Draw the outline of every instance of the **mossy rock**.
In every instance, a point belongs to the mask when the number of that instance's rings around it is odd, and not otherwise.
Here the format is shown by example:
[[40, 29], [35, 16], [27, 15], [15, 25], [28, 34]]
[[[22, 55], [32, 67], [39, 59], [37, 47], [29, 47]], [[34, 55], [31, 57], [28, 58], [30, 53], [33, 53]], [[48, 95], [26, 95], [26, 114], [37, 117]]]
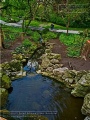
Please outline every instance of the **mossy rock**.
[[2, 63], [1, 66], [3, 70], [10, 70], [10, 66], [8, 62], [4, 62], [6, 63]]
[[13, 58], [19, 60], [21, 60], [25, 57], [21, 54], [13, 54]]
[[90, 93], [88, 94], [84, 97], [84, 102], [81, 110], [82, 114], [86, 115], [90, 117]]
[[75, 87], [72, 91], [71, 94], [77, 97], [83, 97], [90, 92], [90, 71], [85, 74], [83, 75], [82, 76], [78, 82], [77, 83]]
[[4, 109], [2, 110], [0, 110], [0, 113], [1, 117], [2, 117], [8, 120], [17, 120], [15, 119], [13, 117], [12, 118], [10, 112], [8, 110]]
[[10, 63], [10, 69], [13, 71], [20, 71], [21, 69], [21, 62], [18, 60], [12, 60]]
[[29, 114], [22, 119], [24, 120], [48, 120], [48, 118], [44, 116], [40, 115], [33, 114]]
[[8, 95], [8, 91], [4, 88], [0, 88], [0, 99], [1, 97], [0, 106], [1, 108], [4, 107], [7, 101]]
[[7, 89], [11, 87], [11, 82], [10, 78], [6, 75], [4, 75], [6, 74], [2, 75], [1, 82], [1, 87]]

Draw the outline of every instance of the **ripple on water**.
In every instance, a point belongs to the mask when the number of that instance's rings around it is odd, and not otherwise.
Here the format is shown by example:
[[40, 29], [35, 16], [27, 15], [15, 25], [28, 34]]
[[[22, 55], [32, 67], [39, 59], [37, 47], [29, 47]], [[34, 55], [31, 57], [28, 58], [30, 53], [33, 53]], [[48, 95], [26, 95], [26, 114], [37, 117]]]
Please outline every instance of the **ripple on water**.
[[84, 118], [82, 114], [81, 113], [82, 99], [78, 98], [77, 99], [71, 96], [69, 91], [67, 90], [69, 89], [64, 89], [59, 86], [61, 86], [60, 83], [57, 82], [53, 80], [43, 76], [39, 74], [35, 74], [33, 75], [29, 75], [25, 77], [24, 77], [12, 82], [12, 84], [13, 90], [11, 94], [10, 93], [8, 99], [9, 101], [7, 105], [7, 109], [11, 111], [57, 111], [57, 115], [51, 114], [53, 115], [46, 115], [49, 119], [50, 120], [73, 120], [77, 118], [77, 120], [83, 120]]

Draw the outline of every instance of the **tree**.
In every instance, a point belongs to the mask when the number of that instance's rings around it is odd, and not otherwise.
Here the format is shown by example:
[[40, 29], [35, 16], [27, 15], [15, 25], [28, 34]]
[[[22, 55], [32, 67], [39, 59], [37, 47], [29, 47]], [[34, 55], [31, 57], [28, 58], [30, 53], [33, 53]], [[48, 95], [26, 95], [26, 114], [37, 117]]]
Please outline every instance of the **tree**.
[[0, 48], [5, 48], [4, 45], [4, 34], [1, 28], [0, 29]]
[[67, 4], [62, 4], [64, 5], [60, 4], [60, 10], [58, 10], [59, 12], [59, 14], [63, 21], [66, 26], [67, 32], [68, 35], [68, 30], [70, 25], [74, 23], [72, 22], [75, 22], [77, 19], [80, 23], [80, 20], [82, 23], [82, 16], [81, 18], [82, 14], [84, 18], [85, 16], [86, 12], [87, 14], [87, 9], [84, 5], [83, 7], [83, 4], [69, 4], [67, 1]]

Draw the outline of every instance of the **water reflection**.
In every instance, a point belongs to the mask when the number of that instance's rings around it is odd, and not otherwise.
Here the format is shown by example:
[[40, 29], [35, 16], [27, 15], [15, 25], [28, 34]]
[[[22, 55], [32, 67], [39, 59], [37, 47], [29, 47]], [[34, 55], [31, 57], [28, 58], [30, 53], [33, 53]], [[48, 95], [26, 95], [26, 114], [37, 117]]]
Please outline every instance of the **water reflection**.
[[[28, 74], [28, 76], [22, 78], [12, 82], [13, 91], [12, 92], [9, 96], [8, 100], [9, 100], [7, 107], [8, 110], [13, 111], [34, 111], [36, 112], [41, 111], [43, 112], [44, 110], [44, 115], [48, 117], [49, 119], [50, 120], [83, 120], [84, 118], [80, 111], [82, 104], [82, 99], [80, 98], [75, 98], [70, 95], [70, 91], [69, 89], [65, 89], [61, 88], [61, 87], [60, 83], [59, 83], [41, 75], [34, 73], [36, 74], [30, 75], [32, 74]], [[57, 114], [55, 113], [49, 115], [45, 114], [45, 110], [46, 112], [48, 111], [57, 112]]]

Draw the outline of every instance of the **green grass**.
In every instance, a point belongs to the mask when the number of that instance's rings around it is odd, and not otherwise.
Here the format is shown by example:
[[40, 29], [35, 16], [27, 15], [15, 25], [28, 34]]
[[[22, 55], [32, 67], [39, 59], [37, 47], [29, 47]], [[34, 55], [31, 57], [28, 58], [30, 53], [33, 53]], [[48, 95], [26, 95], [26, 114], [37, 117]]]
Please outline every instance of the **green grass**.
[[[51, 22], [44, 22], [33, 20], [32, 22], [31, 20], [30, 26], [42, 27], [46, 28], [50, 28], [51, 24]], [[66, 30], [66, 27], [64, 26], [59, 25], [55, 24], [54, 23], [54, 28], [57, 29], [61, 29]], [[84, 28], [73, 28], [69, 27], [69, 30], [73, 30], [82, 31], [86, 29]], [[90, 28], [86, 28], [89, 30], [90, 30]], [[28, 20], [27, 19], [27, 21], [28, 21]]]
[[52, 32], [48, 31], [47, 33], [42, 35], [43, 39], [46, 41], [50, 40], [48, 39], [53, 39], [57, 38], [57, 33]]
[[67, 46], [67, 53], [69, 57], [79, 57], [80, 55], [81, 48], [82, 46], [85, 42], [85, 41], [89, 39], [88, 37], [84, 38], [83, 36], [73, 34], [65, 35], [67, 34], [62, 34], [59, 36], [59, 40]]
[[4, 43], [6, 48], [9, 48], [13, 41], [14, 42], [16, 39], [20, 34], [20, 32], [23, 30], [21, 28], [9, 26], [2, 25], [2, 29], [4, 33]]
[[2, 30], [7, 32], [8, 31], [9, 31], [13, 33], [14, 31], [14, 33], [18, 32], [16, 33], [22, 32], [22, 28], [10, 26], [2, 25]]

